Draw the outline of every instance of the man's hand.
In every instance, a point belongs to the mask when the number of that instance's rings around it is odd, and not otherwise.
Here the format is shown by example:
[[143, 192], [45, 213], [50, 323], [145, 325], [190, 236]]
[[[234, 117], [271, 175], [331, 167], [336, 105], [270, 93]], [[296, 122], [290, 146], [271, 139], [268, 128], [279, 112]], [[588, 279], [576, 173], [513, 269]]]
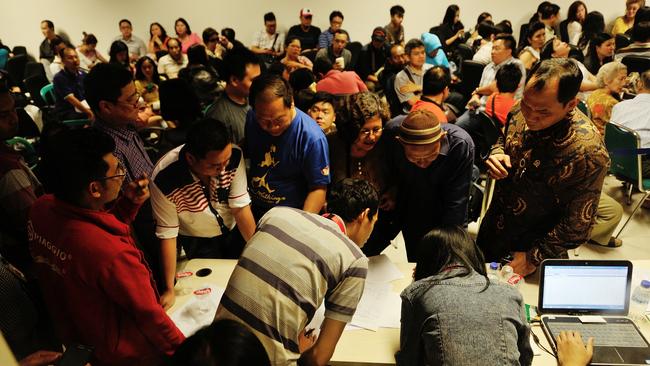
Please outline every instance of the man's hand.
[[400, 88], [400, 92], [405, 94], [410, 93], [414, 93], [422, 90], [422, 87], [412, 82], [409, 82], [401, 87]]
[[171, 288], [165, 291], [165, 292], [161, 294], [160, 301], [161, 306], [166, 310], [167, 310], [174, 305], [175, 301], [175, 295], [174, 290], [175, 289]]
[[310, 348], [315, 344], [317, 338], [314, 329], [310, 329], [309, 331], [303, 330], [299, 335], [299, 353], [303, 353], [304, 352]]
[[505, 178], [508, 176], [508, 169], [512, 168], [512, 167], [509, 155], [503, 154], [494, 154], [489, 156], [485, 163], [488, 169], [488, 173], [492, 178], [497, 180]]
[[373, 74], [372, 74], [368, 75], [368, 76], [366, 80], [371, 82], [378, 83], [379, 81], [377, 77]]
[[536, 267], [527, 260], [527, 252], [513, 252], [513, 260], [509, 264], [513, 269], [514, 273], [518, 274], [525, 277], [535, 272]]
[[137, 205], [139, 205], [143, 203], [149, 198], [150, 194], [148, 186], [149, 182], [148, 178], [145, 174], [137, 180], [130, 183], [124, 190], [124, 195], [132, 202]]
[[31, 354], [24, 358], [19, 362], [19, 366], [42, 366], [51, 365], [59, 359], [61, 358], [62, 354], [59, 352], [41, 350]]
[[481, 103], [480, 102], [480, 97], [478, 94], [474, 93], [471, 98], [466, 105], [466, 108], [470, 110], [475, 110], [479, 108]]
[[560, 366], [584, 366], [588, 365], [592, 358], [593, 354], [593, 345], [594, 341], [593, 337], [589, 337], [586, 348], [579, 332], [571, 331], [562, 331], [557, 338], [558, 362]]

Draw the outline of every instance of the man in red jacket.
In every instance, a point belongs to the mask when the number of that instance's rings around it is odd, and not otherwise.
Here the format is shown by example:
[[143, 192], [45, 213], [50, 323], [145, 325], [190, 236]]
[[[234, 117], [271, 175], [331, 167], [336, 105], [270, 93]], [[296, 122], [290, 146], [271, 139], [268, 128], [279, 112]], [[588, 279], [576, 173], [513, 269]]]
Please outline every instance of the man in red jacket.
[[33, 205], [28, 226], [28, 235], [36, 272], [49, 310], [60, 338], [66, 345], [77, 343], [94, 347], [91, 365], [158, 365], [163, 355], [170, 355], [185, 338], [163, 310], [148, 266], [130, 234], [129, 225], [136, 215], [139, 207], [149, 196], [147, 176], [143, 176], [133, 181], [120, 192], [126, 171], [114, 154], [115, 144], [108, 135], [93, 129], [81, 129], [61, 133], [55, 136], [51, 149], [42, 164], [53, 194], [40, 197]]

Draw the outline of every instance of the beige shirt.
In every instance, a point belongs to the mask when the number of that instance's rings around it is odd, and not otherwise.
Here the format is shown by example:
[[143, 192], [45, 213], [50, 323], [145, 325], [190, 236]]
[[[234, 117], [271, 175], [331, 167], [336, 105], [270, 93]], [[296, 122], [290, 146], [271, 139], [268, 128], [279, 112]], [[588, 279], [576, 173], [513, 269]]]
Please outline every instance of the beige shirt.
[[180, 70], [188, 65], [188, 58], [186, 54], [182, 54], [182, 62], [180, 63], [173, 59], [170, 55], [166, 55], [161, 58], [158, 62], [158, 74], [166, 74], [169, 79], [177, 78]]

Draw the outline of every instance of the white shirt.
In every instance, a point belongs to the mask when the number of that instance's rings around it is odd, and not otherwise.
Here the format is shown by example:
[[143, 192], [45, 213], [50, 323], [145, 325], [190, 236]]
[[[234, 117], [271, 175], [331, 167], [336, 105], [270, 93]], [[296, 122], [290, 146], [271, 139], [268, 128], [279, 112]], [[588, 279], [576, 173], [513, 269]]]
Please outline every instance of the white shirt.
[[650, 110], [650, 94], [646, 93], [641, 93], [632, 99], [619, 102], [612, 108], [611, 121], [632, 129], [639, 133], [642, 148], [650, 148], [650, 113], [647, 112]]
[[[263, 29], [254, 35], [253, 43], [250, 45], [257, 47], [261, 49], [272, 49], [278, 52], [282, 52], [284, 48], [284, 34], [276, 32], [275, 34], [271, 35], [268, 34], [265, 29]], [[275, 39], [277, 35], [277, 40]]]
[[[525, 68], [523, 64], [520, 60], [513, 57], [511, 57], [498, 65], [495, 65], [492, 61], [484, 68], [479, 85], [479, 87], [483, 87], [488, 85], [495, 81], [497, 72], [502, 66], [507, 64], [514, 63], [518, 65], [522, 73], [522, 77], [520, 81], [519, 85], [515, 93], [515, 99], [521, 99], [526, 79], [526, 72]], [[484, 107], [488, 96], [481, 96], [481, 103]]]
[[182, 60], [180, 64], [170, 56], [172, 55], [166, 55], [160, 58], [158, 62], [158, 73], [167, 75], [169, 79], [177, 78], [180, 70], [188, 65], [188, 58], [186, 54], [182, 54]]
[[139, 57], [143, 56], [147, 54], [147, 49], [143, 40], [136, 36], [132, 34], [129, 40], [125, 40], [122, 35], [120, 35], [113, 39], [113, 42], [118, 40], [121, 41], [127, 45], [129, 51], [129, 55], [135, 55]]
[[486, 65], [490, 63], [491, 61], [491, 56], [492, 46], [493, 42], [488, 42], [484, 44], [483, 44], [474, 55], [472, 59], [472, 60]]
[[572, 45], [577, 45], [582, 33], [582, 26], [579, 22], [575, 21], [571, 22], [567, 25], [567, 31], [569, 38], [569, 43]]

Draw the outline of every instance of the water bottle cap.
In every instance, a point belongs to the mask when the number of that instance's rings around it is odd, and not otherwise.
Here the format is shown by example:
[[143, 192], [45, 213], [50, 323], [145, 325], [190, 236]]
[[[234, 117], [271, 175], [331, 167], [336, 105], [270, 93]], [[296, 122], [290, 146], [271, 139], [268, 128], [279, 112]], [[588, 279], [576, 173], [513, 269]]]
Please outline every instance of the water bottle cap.
[[642, 280], [641, 282], [641, 286], [645, 288], [650, 288], [650, 281], [648, 280]]
[[495, 262], [491, 262], [490, 264], [490, 268], [491, 270], [495, 270], [498, 269], [499, 264]]

